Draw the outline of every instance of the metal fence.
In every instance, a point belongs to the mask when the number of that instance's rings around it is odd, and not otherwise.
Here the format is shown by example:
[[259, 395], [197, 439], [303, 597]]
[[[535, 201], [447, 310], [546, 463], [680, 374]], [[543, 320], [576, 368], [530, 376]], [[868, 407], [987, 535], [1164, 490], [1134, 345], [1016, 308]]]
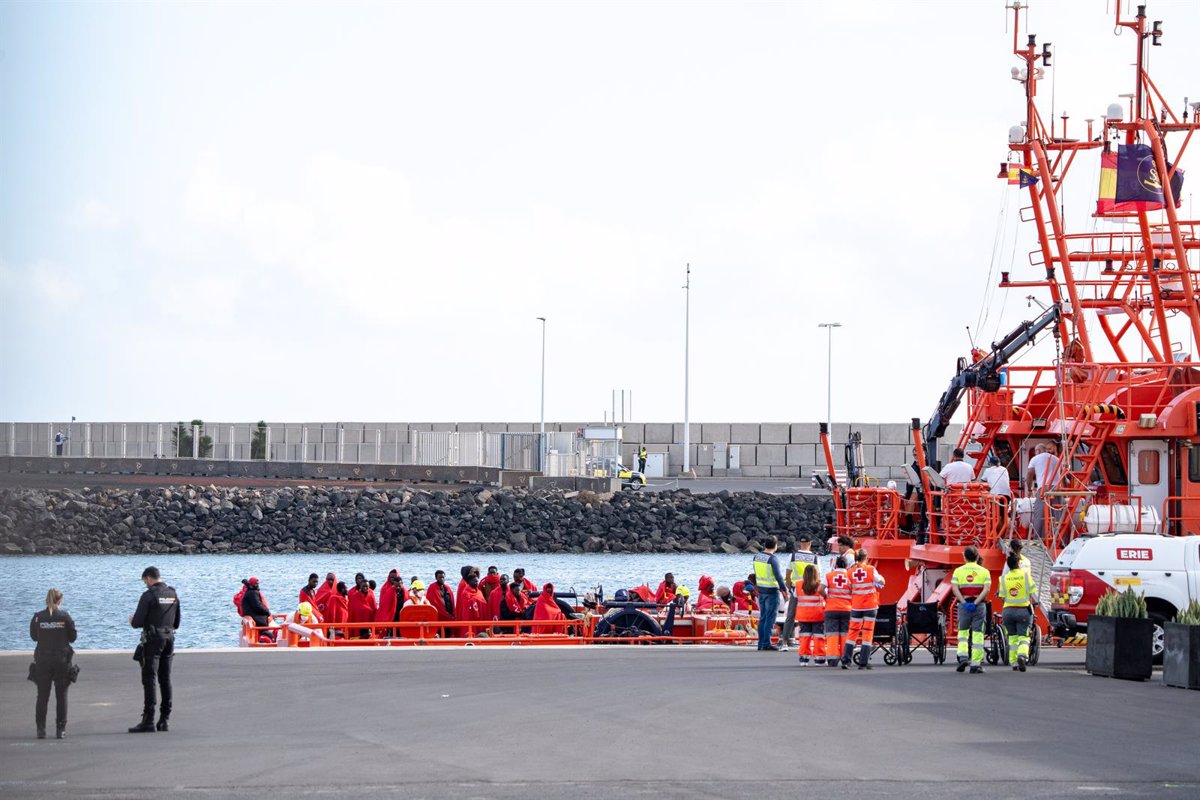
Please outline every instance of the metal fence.
[[[11, 456], [56, 456], [80, 458], [202, 458], [231, 461], [265, 459], [270, 461], [490, 467], [519, 470], [539, 470], [547, 460], [541, 457], [540, 434], [532, 432], [447, 432], [417, 431], [398, 424], [272, 423], [261, 427], [254, 423], [102, 423], [73, 421], [41, 423], [0, 423], [0, 454]], [[571, 452], [575, 434], [546, 433], [547, 453]]]

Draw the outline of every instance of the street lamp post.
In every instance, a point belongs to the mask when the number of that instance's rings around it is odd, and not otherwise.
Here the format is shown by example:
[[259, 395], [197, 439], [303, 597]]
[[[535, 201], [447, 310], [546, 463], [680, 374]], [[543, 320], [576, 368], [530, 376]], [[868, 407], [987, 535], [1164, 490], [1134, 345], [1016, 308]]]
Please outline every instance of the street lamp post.
[[828, 335], [827, 378], [827, 422], [831, 437], [832, 435], [832, 422], [831, 407], [832, 385], [832, 333], [834, 328], [842, 327], [841, 322], [833, 322], [829, 323], [819, 323], [818, 327], [827, 329]]
[[690, 261], [686, 266], [685, 297], [685, 383], [684, 406], [683, 435], [683, 474], [687, 474], [691, 471], [690, 456], [689, 394], [690, 301]]
[[544, 471], [544, 460], [546, 452], [545, 429], [545, 363], [546, 341], [546, 317], [537, 317], [542, 324], [541, 382], [540, 400], [539, 451], [539, 459], [538, 466], [540, 471]]

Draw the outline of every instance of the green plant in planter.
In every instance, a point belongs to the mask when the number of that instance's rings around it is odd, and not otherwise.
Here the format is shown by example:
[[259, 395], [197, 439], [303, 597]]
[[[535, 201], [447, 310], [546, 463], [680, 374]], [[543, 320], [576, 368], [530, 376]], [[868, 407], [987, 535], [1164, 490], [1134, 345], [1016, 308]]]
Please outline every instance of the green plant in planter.
[[1099, 616], [1130, 618], [1148, 618], [1148, 612], [1144, 597], [1130, 588], [1120, 593], [1111, 589], [1107, 590], [1097, 603], [1095, 614]]
[[1185, 625], [1200, 625], [1200, 601], [1192, 601], [1186, 608], [1178, 612], [1173, 622]]

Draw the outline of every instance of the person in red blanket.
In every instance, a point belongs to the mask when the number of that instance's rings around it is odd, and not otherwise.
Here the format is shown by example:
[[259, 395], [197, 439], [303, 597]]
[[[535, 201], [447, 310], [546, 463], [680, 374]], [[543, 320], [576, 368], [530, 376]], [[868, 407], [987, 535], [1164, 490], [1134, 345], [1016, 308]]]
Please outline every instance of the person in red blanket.
[[661, 604], [666, 604], [672, 602], [677, 592], [677, 587], [673, 573], [666, 573], [664, 579], [660, 584], [655, 595], [654, 602]]
[[739, 581], [734, 584], [732, 588], [732, 593], [734, 600], [734, 610], [748, 612], [756, 610], [758, 607], [755, 595], [756, 591], [756, 587], [750, 580], [745, 581]]
[[[325, 610], [322, 614], [323, 619], [330, 624], [343, 624], [348, 622], [348, 591], [344, 582], [337, 582], [333, 591], [325, 595]], [[329, 629], [327, 635], [331, 638], [344, 638], [345, 631], [341, 629]]]
[[455, 619], [455, 608], [454, 595], [445, 580], [445, 574], [443, 570], [436, 570], [435, 575], [435, 581], [426, 592], [426, 598], [431, 606], [437, 610], [439, 620], [448, 621]]
[[[357, 573], [356, 578], [356, 587], [350, 591], [348, 599], [348, 623], [373, 623], [377, 609], [377, 602], [374, 594], [362, 573]], [[368, 627], [352, 630], [351, 635], [360, 638], [371, 638], [371, 631]]]
[[521, 585], [524, 592], [531, 594], [537, 591], [536, 585], [526, 577], [526, 573], [524, 568], [518, 568], [513, 570], [513, 582]]
[[[378, 606], [375, 612], [374, 622], [398, 622], [400, 610], [407, 600], [407, 594], [397, 569], [391, 569], [388, 574], [387, 578], [380, 590]], [[395, 636], [395, 629], [388, 628], [381, 631], [381, 636]]]
[[480, 589], [486, 598], [490, 598], [493, 591], [499, 584], [499, 576], [498, 567], [490, 565], [487, 569], [487, 573], [480, 583]]
[[[479, 588], [480, 578], [480, 570], [476, 567], [465, 566], [461, 571], [463, 578], [458, 587], [458, 595], [455, 602], [455, 619], [461, 622], [480, 621], [488, 621], [487, 601]], [[472, 637], [486, 630], [481, 626], [460, 628], [458, 635], [468, 637]]]
[[[541, 620], [552, 621], [566, 621], [566, 616], [559, 607], [555, 598], [553, 583], [546, 583], [538, 597], [534, 608], [533, 617], [535, 621]], [[552, 625], [541, 625], [533, 627], [534, 633], [560, 633], [564, 630], [562, 626]]]
[[500, 609], [505, 597], [508, 593], [509, 579], [508, 574], [502, 574], [496, 587], [488, 596], [488, 615], [491, 620], [500, 620]]
[[318, 612], [324, 617], [327, 611], [326, 605], [327, 599], [331, 594], [336, 594], [338, 582], [335, 573], [329, 572], [326, 576], [325, 581], [317, 588], [314, 600], [314, 605]]
[[315, 573], [311, 573], [305, 586], [300, 589], [298, 603], [303, 603], [308, 602], [315, 610], [316, 606], [316, 593], [319, 582], [319, 576]]
[[[522, 585], [514, 581], [508, 584], [500, 606], [498, 619], [504, 621], [521, 619], [530, 602], [528, 597], [524, 591]], [[517, 633], [516, 627], [507, 627], [502, 630], [507, 633]]]
[[727, 614], [731, 609], [721, 598], [717, 596], [714, 581], [710, 576], [701, 575], [698, 582], [698, 596], [695, 603], [695, 613], [718, 614]]

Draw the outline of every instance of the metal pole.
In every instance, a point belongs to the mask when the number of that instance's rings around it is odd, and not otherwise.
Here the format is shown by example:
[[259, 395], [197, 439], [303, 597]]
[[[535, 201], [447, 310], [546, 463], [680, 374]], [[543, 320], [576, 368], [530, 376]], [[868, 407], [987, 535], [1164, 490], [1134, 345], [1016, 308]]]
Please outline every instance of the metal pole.
[[685, 301], [685, 378], [683, 456], [683, 473], [689, 473], [691, 468], [690, 457], [689, 393], [690, 331], [690, 261], [686, 266]]
[[541, 379], [540, 388], [540, 407], [538, 471], [543, 471], [544, 456], [546, 452], [545, 425], [545, 364], [546, 342], [546, 324], [547, 320], [544, 316], [536, 318], [542, 323]]
[[818, 327], [827, 329], [828, 336], [827, 357], [827, 423], [831, 437], [833, 433], [831, 411], [832, 381], [832, 333], [833, 329], [842, 326], [840, 322], [834, 322], [830, 323], [819, 323]]

